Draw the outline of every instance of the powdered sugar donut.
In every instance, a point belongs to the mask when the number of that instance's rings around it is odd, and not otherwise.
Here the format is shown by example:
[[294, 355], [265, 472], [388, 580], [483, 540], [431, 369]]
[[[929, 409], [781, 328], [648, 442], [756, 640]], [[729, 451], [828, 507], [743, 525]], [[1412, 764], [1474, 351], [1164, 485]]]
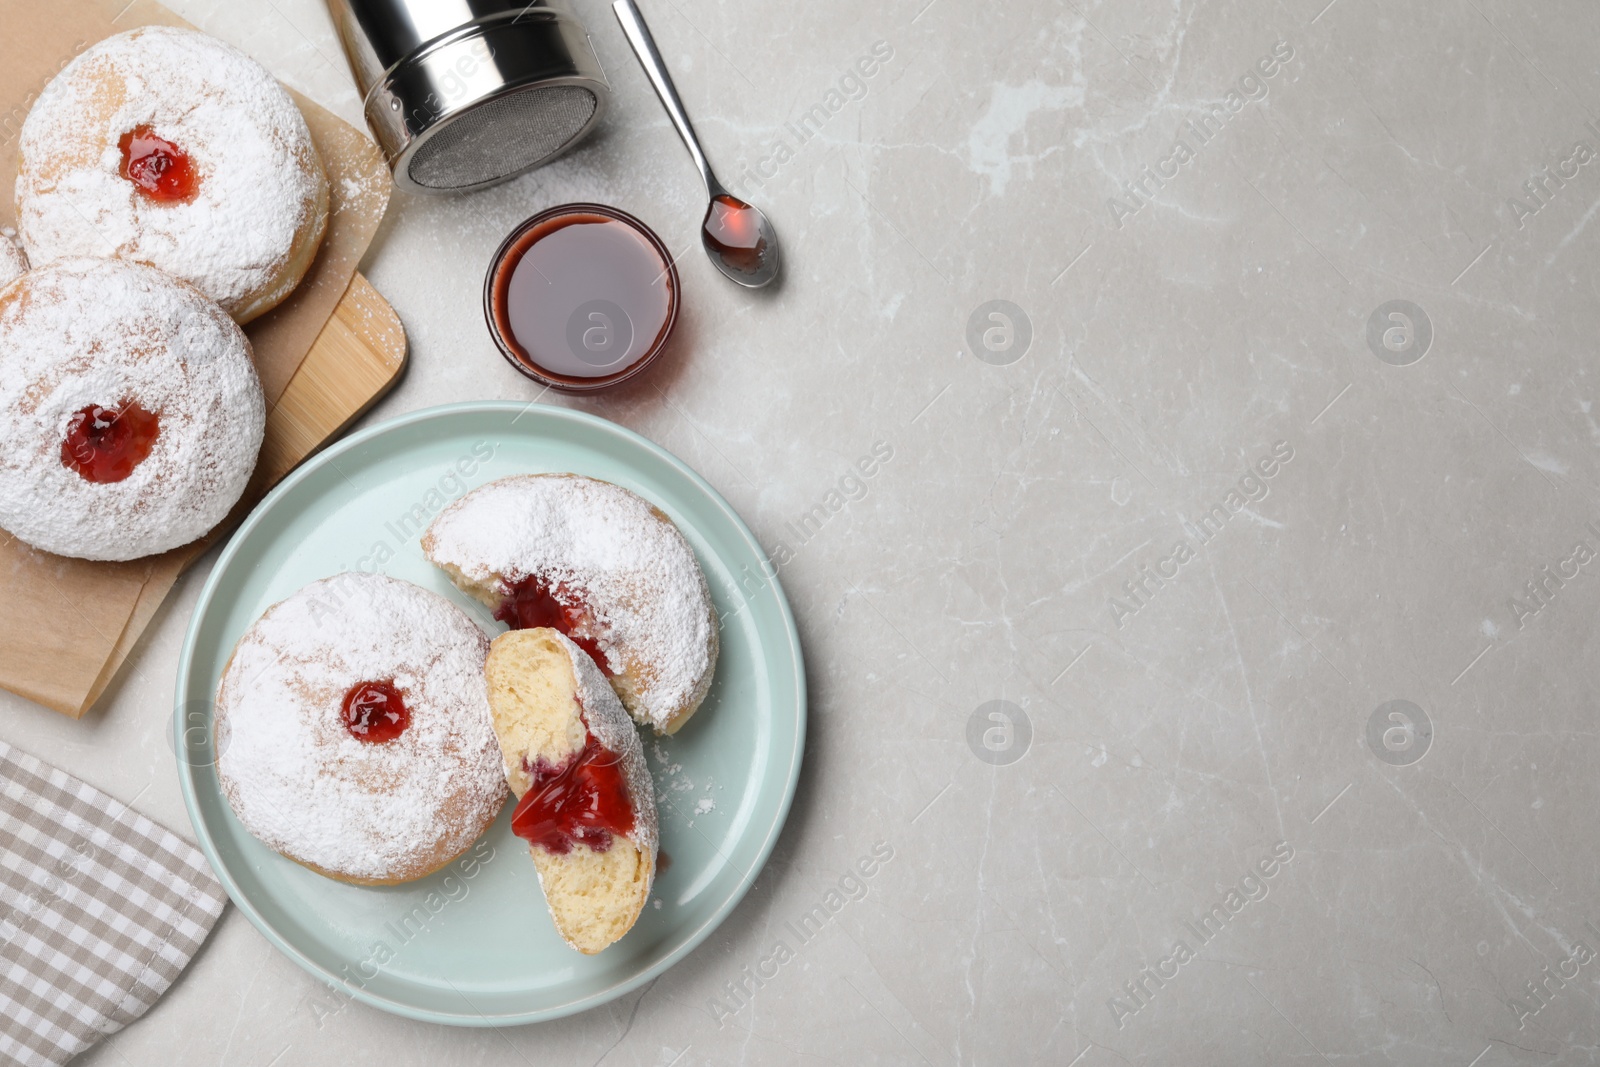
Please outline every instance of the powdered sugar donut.
[[27, 257], [21, 248], [9, 234], [0, 231], [0, 289], [30, 269]]
[[489, 640], [463, 612], [442, 597], [406, 582], [356, 570], [312, 583], [267, 610], [238, 641], [219, 687], [215, 715], [217, 770], [223, 792], [244, 827], [270, 848], [326, 876], [360, 884], [393, 884], [423, 877], [459, 856], [490, 826], [508, 797], [500, 751], [491, 723], [483, 668]]
[[114, 256], [152, 264], [191, 282], [243, 323], [272, 308], [289, 294], [310, 266], [327, 224], [328, 182], [303, 117], [286, 91], [259, 64], [229, 45], [192, 30], [150, 25], [108, 38], [83, 52], [45, 87], [26, 118], [20, 136], [16, 193], [19, 231], [36, 265], [74, 256]]
[[164, 551], [200, 538], [224, 518], [245, 490], [263, 438], [265, 403], [246, 337], [224, 311], [190, 286], [152, 267], [112, 260], [73, 260], [31, 271], [0, 292], [0, 526], [34, 547], [57, 554], [100, 560], [127, 560]]
[[675, 733], [697, 708], [708, 691], [718, 652], [717, 623], [706, 582], [687, 540], [663, 513], [635, 494], [614, 484], [573, 474], [519, 475], [483, 485], [446, 509], [432, 523], [421, 541], [426, 555], [463, 590], [484, 603], [513, 628], [552, 627], [572, 638], [604, 670], [632, 718], [665, 734]]

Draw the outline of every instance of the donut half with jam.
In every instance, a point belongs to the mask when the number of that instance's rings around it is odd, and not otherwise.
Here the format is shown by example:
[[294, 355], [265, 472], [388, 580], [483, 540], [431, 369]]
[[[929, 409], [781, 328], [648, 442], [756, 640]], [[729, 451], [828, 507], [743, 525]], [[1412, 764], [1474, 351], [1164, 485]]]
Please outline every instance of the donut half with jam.
[[573, 948], [592, 956], [621, 938], [636, 922], [649, 896], [656, 867], [658, 836], [653, 786], [637, 731], [615, 692], [588, 654], [558, 629], [540, 627], [506, 632], [493, 641], [485, 666], [492, 720], [505, 762], [507, 779], [517, 799], [512, 832], [527, 840], [556, 929]]

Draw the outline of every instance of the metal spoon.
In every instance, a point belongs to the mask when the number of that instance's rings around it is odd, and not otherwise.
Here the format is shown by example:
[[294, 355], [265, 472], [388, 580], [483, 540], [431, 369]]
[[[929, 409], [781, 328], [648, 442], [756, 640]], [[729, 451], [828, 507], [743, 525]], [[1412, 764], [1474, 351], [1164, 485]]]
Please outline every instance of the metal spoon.
[[779, 275], [780, 255], [775, 230], [761, 211], [729, 193], [714, 175], [647, 25], [633, 0], [614, 0], [613, 9], [629, 43], [703, 178], [710, 200], [702, 227], [702, 242], [713, 263], [732, 281], [752, 289], [769, 285]]

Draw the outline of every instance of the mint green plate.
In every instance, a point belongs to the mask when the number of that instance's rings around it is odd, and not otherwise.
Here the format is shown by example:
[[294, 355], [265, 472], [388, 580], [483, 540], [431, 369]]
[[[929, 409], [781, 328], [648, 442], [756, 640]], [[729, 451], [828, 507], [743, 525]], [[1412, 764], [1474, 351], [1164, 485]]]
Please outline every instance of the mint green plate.
[[[552, 1019], [603, 1004], [649, 981], [693, 950], [735, 908], [768, 857], [790, 806], [801, 762], [806, 710], [802, 654], [787, 602], [755, 538], [726, 502], [698, 475], [660, 447], [608, 421], [562, 408], [474, 402], [416, 412], [357, 433], [309, 460], [265, 498], [230, 541], [201, 593], [180, 657], [173, 735], [184, 798], [201, 847], [236, 905], [275, 946], [308, 970], [336, 986], [323, 1009], [336, 1010], [344, 994], [403, 1016], [458, 1025], [506, 1025]], [[266, 608], [313, 580], [359, 566], [413, 582], [460, 603], [492, 634], [503, 628], [426, 561], [418, 543], [421, 530], [442, 507], [472, 487], [515, 473], [572, 471], [624, 485], [657, 505], [677, 524], [697, 553], [722, 620], [720, 656], [710, 696], [675, 738], [643, 738], [657, 785], [664, 867], [639, 923], [620, 941], [595, 957], [584, 957], [561, 942], [550, 921], [526, 847], [509, 833], [510, 806], [467, 856], [427, 879], [397, 887], [363, 888], [325, 879], [268, 850], [245, 831], [219, 791], [211, 726], [212, 697], [236, 640]]]

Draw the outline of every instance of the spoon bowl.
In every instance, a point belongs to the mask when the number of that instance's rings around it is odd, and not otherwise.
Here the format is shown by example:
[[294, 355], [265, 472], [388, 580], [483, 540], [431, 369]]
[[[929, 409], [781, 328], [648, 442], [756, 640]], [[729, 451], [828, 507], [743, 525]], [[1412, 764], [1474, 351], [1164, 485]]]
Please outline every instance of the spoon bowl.
[[775, 230], [760, 210], [722, 190], [712, 197], [702, 224], [702, 242], [712, 263], [729, 279], [748, 288], [763, 288], [777, 277], [780, 267], [780, 254]]

